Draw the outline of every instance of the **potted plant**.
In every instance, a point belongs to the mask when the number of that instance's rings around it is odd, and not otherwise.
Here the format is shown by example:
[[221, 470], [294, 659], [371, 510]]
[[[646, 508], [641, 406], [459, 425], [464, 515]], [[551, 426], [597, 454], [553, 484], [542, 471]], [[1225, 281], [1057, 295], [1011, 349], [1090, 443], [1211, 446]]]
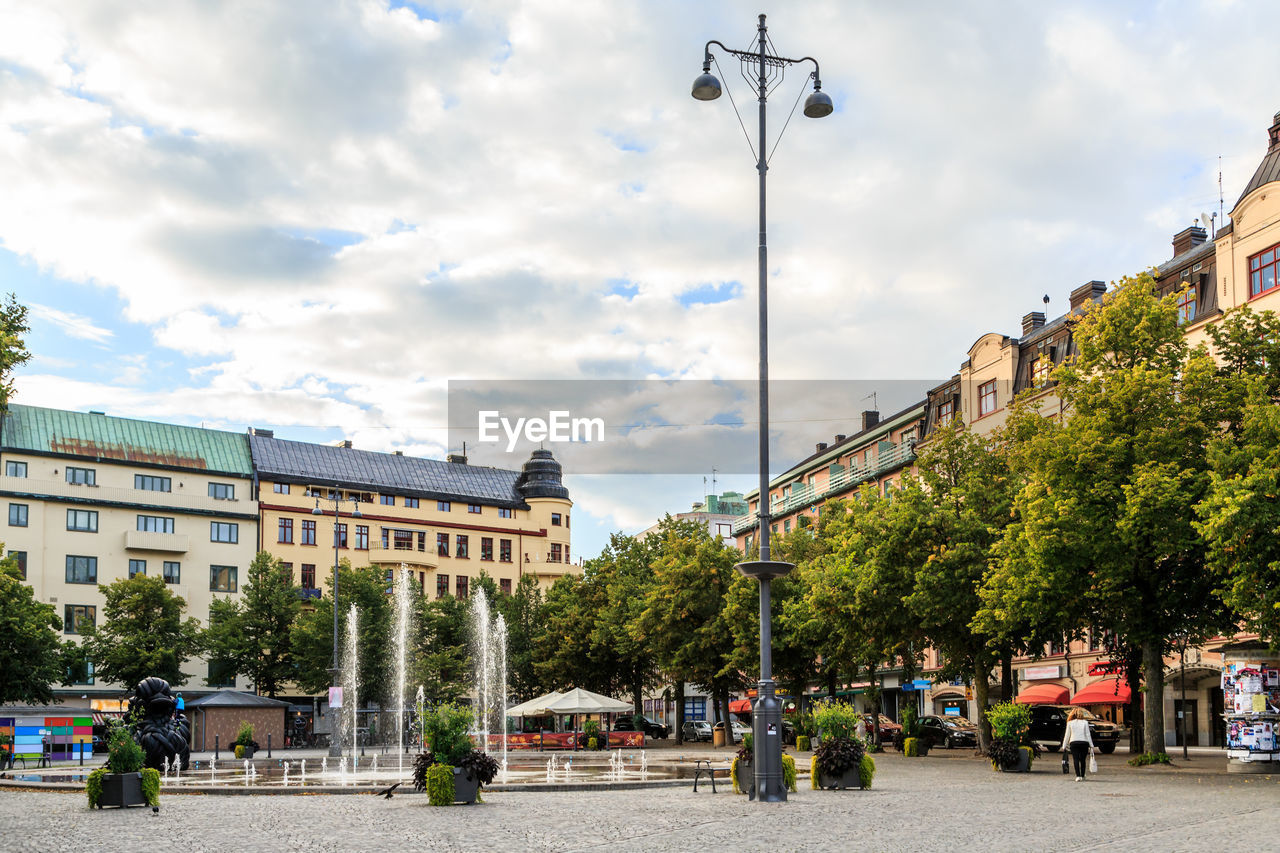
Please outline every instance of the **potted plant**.
[[253, 740], [254, 727], [246, 721], [242, 721], [239, 727], [235, 744], [234, 754], [237, 759], [252, 758], [259, 745]]
[[930, 748], [930, 744], [928, 740], [919, 736], [918, 714], [913, 706], [908, 705], [903, 711], [900, 738], [900, 745], [894, 744], [908, 757], [926, 756]]
[[815, 712], [815, 724], [822, 735], [811, 760], [811, 785], [813, 789], [832, 789], [869, 788], [875, 771], [874, 761], [866, 752], [866, 743], [857, 734], [860, 716], [851, 704], [831, 703]]
[[1034, 755], [1033, 747], [1025, 742], [1031, 724], [1031, 710], [1029, 705], [1010, 702], [1002, 702], [987, 709], [986, 715], [992, 726], [993, 739], [988, 755], [994, 769], [1003, 772], [1029, 772]]
[[107, 766], [93, 771], [86, 781], [86, 792], [91, 808], [108, 806], [123, 807], [142, 805], [158, 806], [159, 772], [152, 768], [143, 768], [144, 753], [126, 726], [115, 722], [110, 729], [108, 740], [108, 759]]
[[421, 723], [429, 748], [418, 756], [415, 762], [414, 777], [415, 790], [426, 790], [431, 805], [440, 806], [451, 805], [455, 802], [472, 803], [479, 799], [479, 791], [482, 785], [491, 783], [498, 770], [497, 762], [486, 754], [474, 749], [468, 732], [472, 719], [471, 712], [449, 702], [424, 712]]
[[583, 722], [583, 731], [582, 735], [586, 748], [590, 750], [596, 750], [600, 748], [601, 739], [600, 734], [601, 729], [600, 724], [597, 720], [591, 719]]
[[731, 774], [734, 793], [745, 794], [752, 790], [754, 786], [753, 759], [753, 736], [750, 732], [743, 736], [742, 746], [737, 752], [731, 764]]

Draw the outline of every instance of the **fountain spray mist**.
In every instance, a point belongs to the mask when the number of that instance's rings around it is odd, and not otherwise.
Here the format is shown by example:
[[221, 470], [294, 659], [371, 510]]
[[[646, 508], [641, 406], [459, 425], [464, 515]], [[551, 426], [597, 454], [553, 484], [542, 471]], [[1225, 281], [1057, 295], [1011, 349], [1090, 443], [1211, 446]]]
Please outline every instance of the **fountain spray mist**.
[[472, 602], [472, 631], [476, 662], [475, 682], [476, 700], [476, 728], [482, 739], [482, 749], [487, 755], [490, 751], [489, 735], [495, 723], [502, 733], [502, 753], [505, 761], [507, 744], [506, 739], [507, 662], [506, 657], [507, 631], [504, 618], [499, 613], [494, 620], [491, 616], [490, 603], [484, 589], [480, 587]]
[[410, 616], [410, 591], [409, 587], [410, 573], [406, 564], [401, 563], [399, 581], [396, 587], [396, 610], [397, 614], [396, 635], [396, 709], [399, 779], [404, 780], [404, 755], [407, 750], [406, 674], [408, 653], [408, 632]]
[[344, 693], [343, 702], [349, 709], [349, 713], [343, 715], [346, 719], [345, 739], [352, 750], [353, 766], [354, 761], [358, 727], [357, 716], [358, 701], [357, 696], [359, 678], [358, 669], [358, 608], [352, 604], [347, 615], [346, 647], [343, 656]]

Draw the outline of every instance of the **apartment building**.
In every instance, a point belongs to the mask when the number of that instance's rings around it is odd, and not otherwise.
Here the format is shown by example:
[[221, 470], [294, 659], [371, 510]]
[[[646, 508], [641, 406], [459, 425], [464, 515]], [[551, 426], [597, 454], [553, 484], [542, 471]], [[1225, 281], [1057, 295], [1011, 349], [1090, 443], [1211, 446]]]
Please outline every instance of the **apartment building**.
[[[735, 547], [737, 543], [733, 533], [734, 524], [747, 514], [747, 504], [742, 494], [738, 492], [729, 491], [722, 494], [707, 494], [702, 501], [695, 502], [689, 512], [676, 513], [672, 517], [678, 520], [690, 521], [705, 527], [710, 534], [718, 538], [728, 547]], [[659, 525], [655, 524], [634, 536], [639, 541], [657, 532]]]
[[306, 598], [320, 597], [331, 575], [335, 554], [356, 566], [407, 567], [424, 593], [431, 597], [467, 597], [482, 571], [508, 593], [523, 575], [533, 575], [544, 588], [565, 574], [579, 571], [571, 558], [571, 501], [561, 479], [561, 467], [548, 450], [536, 450], [520, 471], [468, 465], [465, 455], [451, 454], [445, 461], [354, 449], [349, 441], [333, 446], [278, 439], [269, 430], [251, 429], [248, 440], [256, 473], [255, 490], [261, 512], [260, 545], [291, 568]]
[[[252, 560], [259, 535], [248, 443], [243, 435], [230, 432], [13, 404], [0, 423], [0, 496], [6, 504], [5, 549], [15, 556], [37, 599], [54, 605], [63, 618], [66, 637], [77, 641], [82, 626], [99, 622], [104, 599], [98, 587], [139, 573], [161, 577], [186, 601], [187, 614], [205, 623], [213, 596], [238, 594], [243, 573]], [[65, 694], [115, 694], [134, 685], [107, 684], [95, 678], [90, 662]], [[195, 685], [209, 673], [203, 660], [188, 664]]]

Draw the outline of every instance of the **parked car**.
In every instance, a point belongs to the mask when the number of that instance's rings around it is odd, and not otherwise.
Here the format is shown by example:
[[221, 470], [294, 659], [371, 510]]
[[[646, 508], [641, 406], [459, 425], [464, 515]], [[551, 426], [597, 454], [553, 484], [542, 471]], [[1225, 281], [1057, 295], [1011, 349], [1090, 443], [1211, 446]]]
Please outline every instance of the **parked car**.
[[687, 721], [683, 724], [682, 731], [683, 739], [687, 741], [711, 741], [713, 737], [713, 730], [711, 725], [708, 721], [702, 720], [695, 721]]
[[[902, 730], [902, 726], [883, 714], [878, 717], [881, 743], [892, 743]], [[874, 732], [873, 714], [864, 714], [864, 721], [868, 740], [872, 739]]]
[[735, 719], [731, 721], [731, 727], [735, 741], [741, 741], [744, 735], [752, 733], [752, 729], [749, 725]]
[[[1036, 742], [1045, 743], [1051, 752], [1060, 749], [1066, 728], [1067, 716], [1074, 706], [1044, 705], [1034, 705], [1031, 709], [1030, 739]], [[1085, 718], [1089, 723], [1093, 743], [1104, 754], [1114, 753], [1122, 733], [1122, 726], [1104, 720], [1081, 708]]]
[[640, 730], [645, 734], [646, 738], [665, 739], [669, 736], [670, 730], [666, 725], [642, 714], [637, 715], [621, 716], [615, 722], [613, 727], [614, 731], [633, 731]]
[[976, 724], [964, 717], [940, 716], [925, 716], [919, 718], [919, 736], [928, 741], [931, 747], [941, 746], [947, 749], [958, 747], [976, 747], [978, 743], [978, 728]]

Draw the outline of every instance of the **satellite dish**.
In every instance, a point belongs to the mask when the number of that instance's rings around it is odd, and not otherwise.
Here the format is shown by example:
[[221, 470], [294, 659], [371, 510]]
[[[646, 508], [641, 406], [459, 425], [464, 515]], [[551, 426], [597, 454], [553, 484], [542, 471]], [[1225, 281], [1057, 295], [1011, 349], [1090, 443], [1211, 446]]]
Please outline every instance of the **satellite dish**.
[[1212, 232], [1213, 228], [1213, 220], [1208, 213], [1202, 213], [1200, 217], [1200, 221], [1206, 229]]

